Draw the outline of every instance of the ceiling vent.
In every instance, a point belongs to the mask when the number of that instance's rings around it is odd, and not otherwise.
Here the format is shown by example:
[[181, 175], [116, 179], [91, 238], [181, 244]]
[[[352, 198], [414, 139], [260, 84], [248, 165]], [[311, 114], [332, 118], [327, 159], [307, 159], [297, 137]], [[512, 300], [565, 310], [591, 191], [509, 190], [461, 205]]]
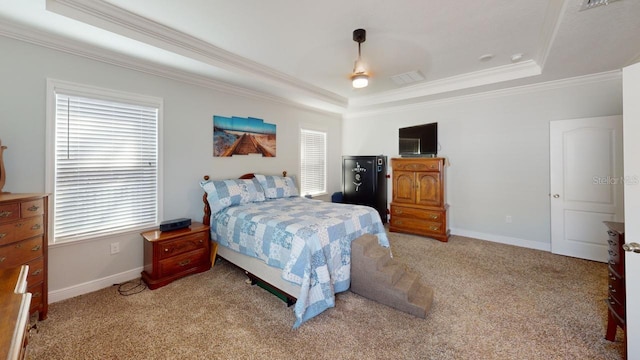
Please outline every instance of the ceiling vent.
[[392, 76], [391, 77], [391, 78], [396, 85], [400, 85], [400, 86], [409, 84], [420, 81], [425, 80], [425, 79], [424, 75], [419, 71], [417, 70], [409, 72]]
[[610, 3], [619, 0], [583, 0], [582, 5], [580, 9], [581, 11], [584, 10], [590, 9], [603, 5], [607, 5]]

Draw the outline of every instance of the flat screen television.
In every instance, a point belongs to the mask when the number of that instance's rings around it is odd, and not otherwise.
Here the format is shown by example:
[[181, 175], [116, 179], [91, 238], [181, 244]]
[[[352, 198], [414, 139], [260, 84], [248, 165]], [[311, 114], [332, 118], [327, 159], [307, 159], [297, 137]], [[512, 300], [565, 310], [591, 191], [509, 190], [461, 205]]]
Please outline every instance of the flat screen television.
[[422, 156], [427, 157], [434, 157], [437, 155], [438, 145], [438, 138], [437, 123], [433, 123], [401, 128], [399, 130], [399, 154], [403, 157], [418, 157]]

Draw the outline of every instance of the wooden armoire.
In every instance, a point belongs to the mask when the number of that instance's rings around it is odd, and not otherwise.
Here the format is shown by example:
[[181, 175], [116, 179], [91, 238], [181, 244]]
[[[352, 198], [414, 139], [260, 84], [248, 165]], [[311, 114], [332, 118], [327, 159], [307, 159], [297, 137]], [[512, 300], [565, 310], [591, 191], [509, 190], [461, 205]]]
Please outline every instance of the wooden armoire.
[[415, 234], [433, 238], [444, 242], [448, 241], [450, 231], [447, 222], [447, 212], [448, 206], [445, 201], [444, 176], [445, 158], [393, 158], [391, 162], [392, 174], [392, 193], [390, 231]]

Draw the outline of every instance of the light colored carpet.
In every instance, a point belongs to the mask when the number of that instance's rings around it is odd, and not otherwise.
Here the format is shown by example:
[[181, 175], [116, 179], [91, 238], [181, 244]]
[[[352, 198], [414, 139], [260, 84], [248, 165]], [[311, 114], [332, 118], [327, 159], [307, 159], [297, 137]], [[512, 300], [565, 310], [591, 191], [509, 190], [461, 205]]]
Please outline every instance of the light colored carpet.
[[133, 296], [122, 296], [112, 287], [50, 305], [48, 319], [38, 325], [39, 331], [31, 336], [28, 359], [408, 359], [622, 359], [623, 335], [620, 329], [615, 342], [605, 341], [607, 269], [605, 264], [555, 255], [545, 252], [454, 236], [446, 243], [416, 236], [389, 233], [394, 257], [407, 264], [422, 276], [422, 282], [434, 288], [434, 303], [426, 319], [420, 319], [348, 292], [336, 295], [336, 306], [305, 323], [297, 330], [290, 329], [295, 319], [291, 310], [280, 300], [259, 287], [247, 285], [243, 273], [225, 262], [218, 262], [213, 270], [185, 278], [153, 291], [147, 290]]

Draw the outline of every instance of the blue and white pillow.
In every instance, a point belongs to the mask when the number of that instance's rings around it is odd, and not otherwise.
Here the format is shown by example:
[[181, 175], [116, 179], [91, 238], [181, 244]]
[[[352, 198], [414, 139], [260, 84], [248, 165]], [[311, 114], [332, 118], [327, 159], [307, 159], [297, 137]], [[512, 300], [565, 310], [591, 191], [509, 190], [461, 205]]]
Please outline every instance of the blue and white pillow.
[[258, 202], [265, 201], [265, 194], [259, 182], [254, 179], [231, 179], [229, 180], [208, 180], [199, 182], [201, 186], [207, 194], [207, 200], [211, 209], [212, 215], [228, 207], [253, 202]]
[[270, 176], [260, 175], [256, 174], [255, 177], [263, 188], [266, 199], [274, 199], [288, 197], [298, 196], [299, 192], [292, 178], [288, 177], [274, 176]]

